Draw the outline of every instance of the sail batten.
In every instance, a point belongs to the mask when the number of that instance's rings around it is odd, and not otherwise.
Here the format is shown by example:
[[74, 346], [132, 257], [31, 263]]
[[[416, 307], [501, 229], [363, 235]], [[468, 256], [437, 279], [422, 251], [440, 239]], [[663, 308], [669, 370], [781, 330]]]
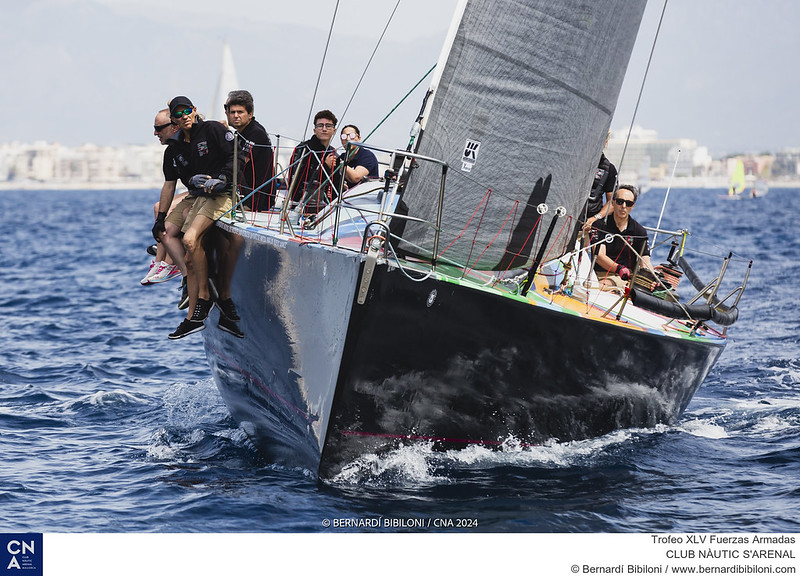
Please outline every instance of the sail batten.
[[[482, 253], [478, 268], [497, 270], [525, 266], [539, 249], [539, 236], [525, 227], [548, 225], [553, 213], [531, 218], [529, 204], [535, 195], [551, 209], [565, 207], [564, 227], [573, 224], [588, 194], [591, 178], [607, 132], [646, 1], [599, 0], [590, 3], [572, 0], [557, 3], [541, 0], [467, 2], [447, 56], [437, 78], [417, 150], [422, 155], [440, 158], [450, 166], [439, 246], [448, 246], [448, 257], [471, 267], [475, 252]], [[423, 165], [412, 172], [404, 197], [411, 215], [431, 221], [436, 211], [437, 167]], [[410, 223], [402, 236], [415, 246], [432, 247], [434, 233], [430, 227]], [[489, 188], [494, 192], [485, 216], [478, 223], [469, 218]], [[508, 257], [521, 237], [534, 239], [524, 245], [523, 257]], [[522, 206], [513, 223], [507, 221], [515, 202]], [[554, 234], [565, 247], [569, 234]], [[421, 255], [430, 256], [430, 250], [415, 250]]]

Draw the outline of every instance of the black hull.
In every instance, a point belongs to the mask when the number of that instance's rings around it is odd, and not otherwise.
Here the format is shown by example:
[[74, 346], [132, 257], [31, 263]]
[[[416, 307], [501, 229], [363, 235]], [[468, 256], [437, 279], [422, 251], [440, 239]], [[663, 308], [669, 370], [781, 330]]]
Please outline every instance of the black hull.
[[719, 356], [724, 346], [648, 333], [524, 303], [476, 289], [430, 279], [421, 283], [411, 281], [399, 272], [381, 267], [374, 279], [367, 303], [353, 308], [320, 474], [326, 476], [337, 473], [342, 465], [361, 454], [391, 448], [401, 442], [428, 441], [441, 448], [461, 448], [473, 444], [497, 446], [511, 439], [522, 444], [536, 444], [552, 438], [564, 441], [600, 436], [616, 429], [675, 423]]
[[214, 327], [218, 312], [213, 312], [204, 335], [209, 363], [221, 393], [232, 414], [270, 462], [303, 467], [328, 477], [362, 454], [389, 449], [405, 442], [424, 441], [445, 449], [474, 445], [499, 446], [508, 440], [531, 445], [555, 438], [562, 441], [589, 438], [622, 428], [671, 424], [678, 418], [724, 348], [724, 340], [669, 336], [526, 302], [487, 289], [434, 279], [414, 283], [396, 268], [378, 265], [364, 305], [354, 302], [363, 264], [360, 255], [349, 251], [276, 240], [246, 232], [230, 290], [242, 317], [240, 327], [246, 337], [239, 339]]

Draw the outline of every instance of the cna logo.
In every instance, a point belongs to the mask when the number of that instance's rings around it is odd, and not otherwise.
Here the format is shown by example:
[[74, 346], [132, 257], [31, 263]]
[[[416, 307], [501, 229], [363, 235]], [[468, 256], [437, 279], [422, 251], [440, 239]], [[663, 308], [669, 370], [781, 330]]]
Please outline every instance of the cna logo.
[[5, 576], [14, 574], [28, 576], [42, 576], [42, 534], [0, 534], [0, 564], [1, 576]]

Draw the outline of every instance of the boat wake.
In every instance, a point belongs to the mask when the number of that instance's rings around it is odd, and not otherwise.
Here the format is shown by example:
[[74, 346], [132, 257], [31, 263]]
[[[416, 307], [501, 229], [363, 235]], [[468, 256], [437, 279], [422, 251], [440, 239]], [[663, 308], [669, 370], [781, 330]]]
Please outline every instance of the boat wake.
[[222, 403], [213, 381], [209, 378], [193, 383], [175, 383], [166, 390], [163, 396], [163, 412], [159, 411], [159, 427], [153, 431], [146, 448], [147, 459], [179, 465], [210, 461], [223, 465], [245, 460], [249, 466], [257, 457], [244, 431], [236, 426]]
[[466, 473], [511, 468], [530, 469], [561, 469], [579, 466], [590, 466], [605, 460], [617, 450], [634, 444], [652, 435], [659, 435], [671, 429], [663, 424], [650, 429], [634, 429], [618, 430], [601, 437], [578, 441], [562, 442], [552, 441], [536, 446], [525, 445], [516, 438], [507, 438], [499, 449], [492, 449], [480, 446], [471, 446], [463, 449], [442, 451], [434, 450], [434, 443], [417, 443], [403, 446], [381, 454], [366, 454], [345, 466], [329, 483], [340, 485], [354, 484], [381, 487], [396, 485], [442, 485], [456, 482], [456, 477]]

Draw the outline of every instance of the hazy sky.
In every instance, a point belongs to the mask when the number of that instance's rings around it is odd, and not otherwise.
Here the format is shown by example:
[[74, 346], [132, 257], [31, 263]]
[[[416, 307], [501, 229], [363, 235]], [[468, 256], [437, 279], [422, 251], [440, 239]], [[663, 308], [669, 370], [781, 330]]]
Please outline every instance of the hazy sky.
[[[223, 40], [231, 46], [241, 87], [251, 90], [256, 100], [256, 116], [271, 132], [294, 138], [303, 137], [335, 0], [195, 0], [185, 5], [154, 0], [27, 0], [23, 2], [4, 2], [0, 17], [0, 68], [4, 82], [0, 95], [0, 109], [5, 111], [0, 142], [57, 141], [70, 146], [86, 143], [113, 145], [155, 142], [151, 127], [154, 114], [172, 96], [183, 94], [191, 97], [202, 113], [208, 113], [219, 76]], [[800, 2], [785, 0], [670, 0], [636, 122], [664, 137], [690, 137], [716, 154], [800, 147], [797, 113]], [[386, 36], [346, 116], [339, 120], [358, 124], [364, 134], [370, 131], [436, 62], [456, 0], [402, 0]], [[313, 109], [329, 108], [342, 114], [397, 0], [341, 0], [327, 61]], [[629, 124], [664, 1], [650, 0], [612, 126], [619, 129]], [[370, 140], [389, 147], [404, 147], [409, 127], [418, 112], [427, 79]]]

